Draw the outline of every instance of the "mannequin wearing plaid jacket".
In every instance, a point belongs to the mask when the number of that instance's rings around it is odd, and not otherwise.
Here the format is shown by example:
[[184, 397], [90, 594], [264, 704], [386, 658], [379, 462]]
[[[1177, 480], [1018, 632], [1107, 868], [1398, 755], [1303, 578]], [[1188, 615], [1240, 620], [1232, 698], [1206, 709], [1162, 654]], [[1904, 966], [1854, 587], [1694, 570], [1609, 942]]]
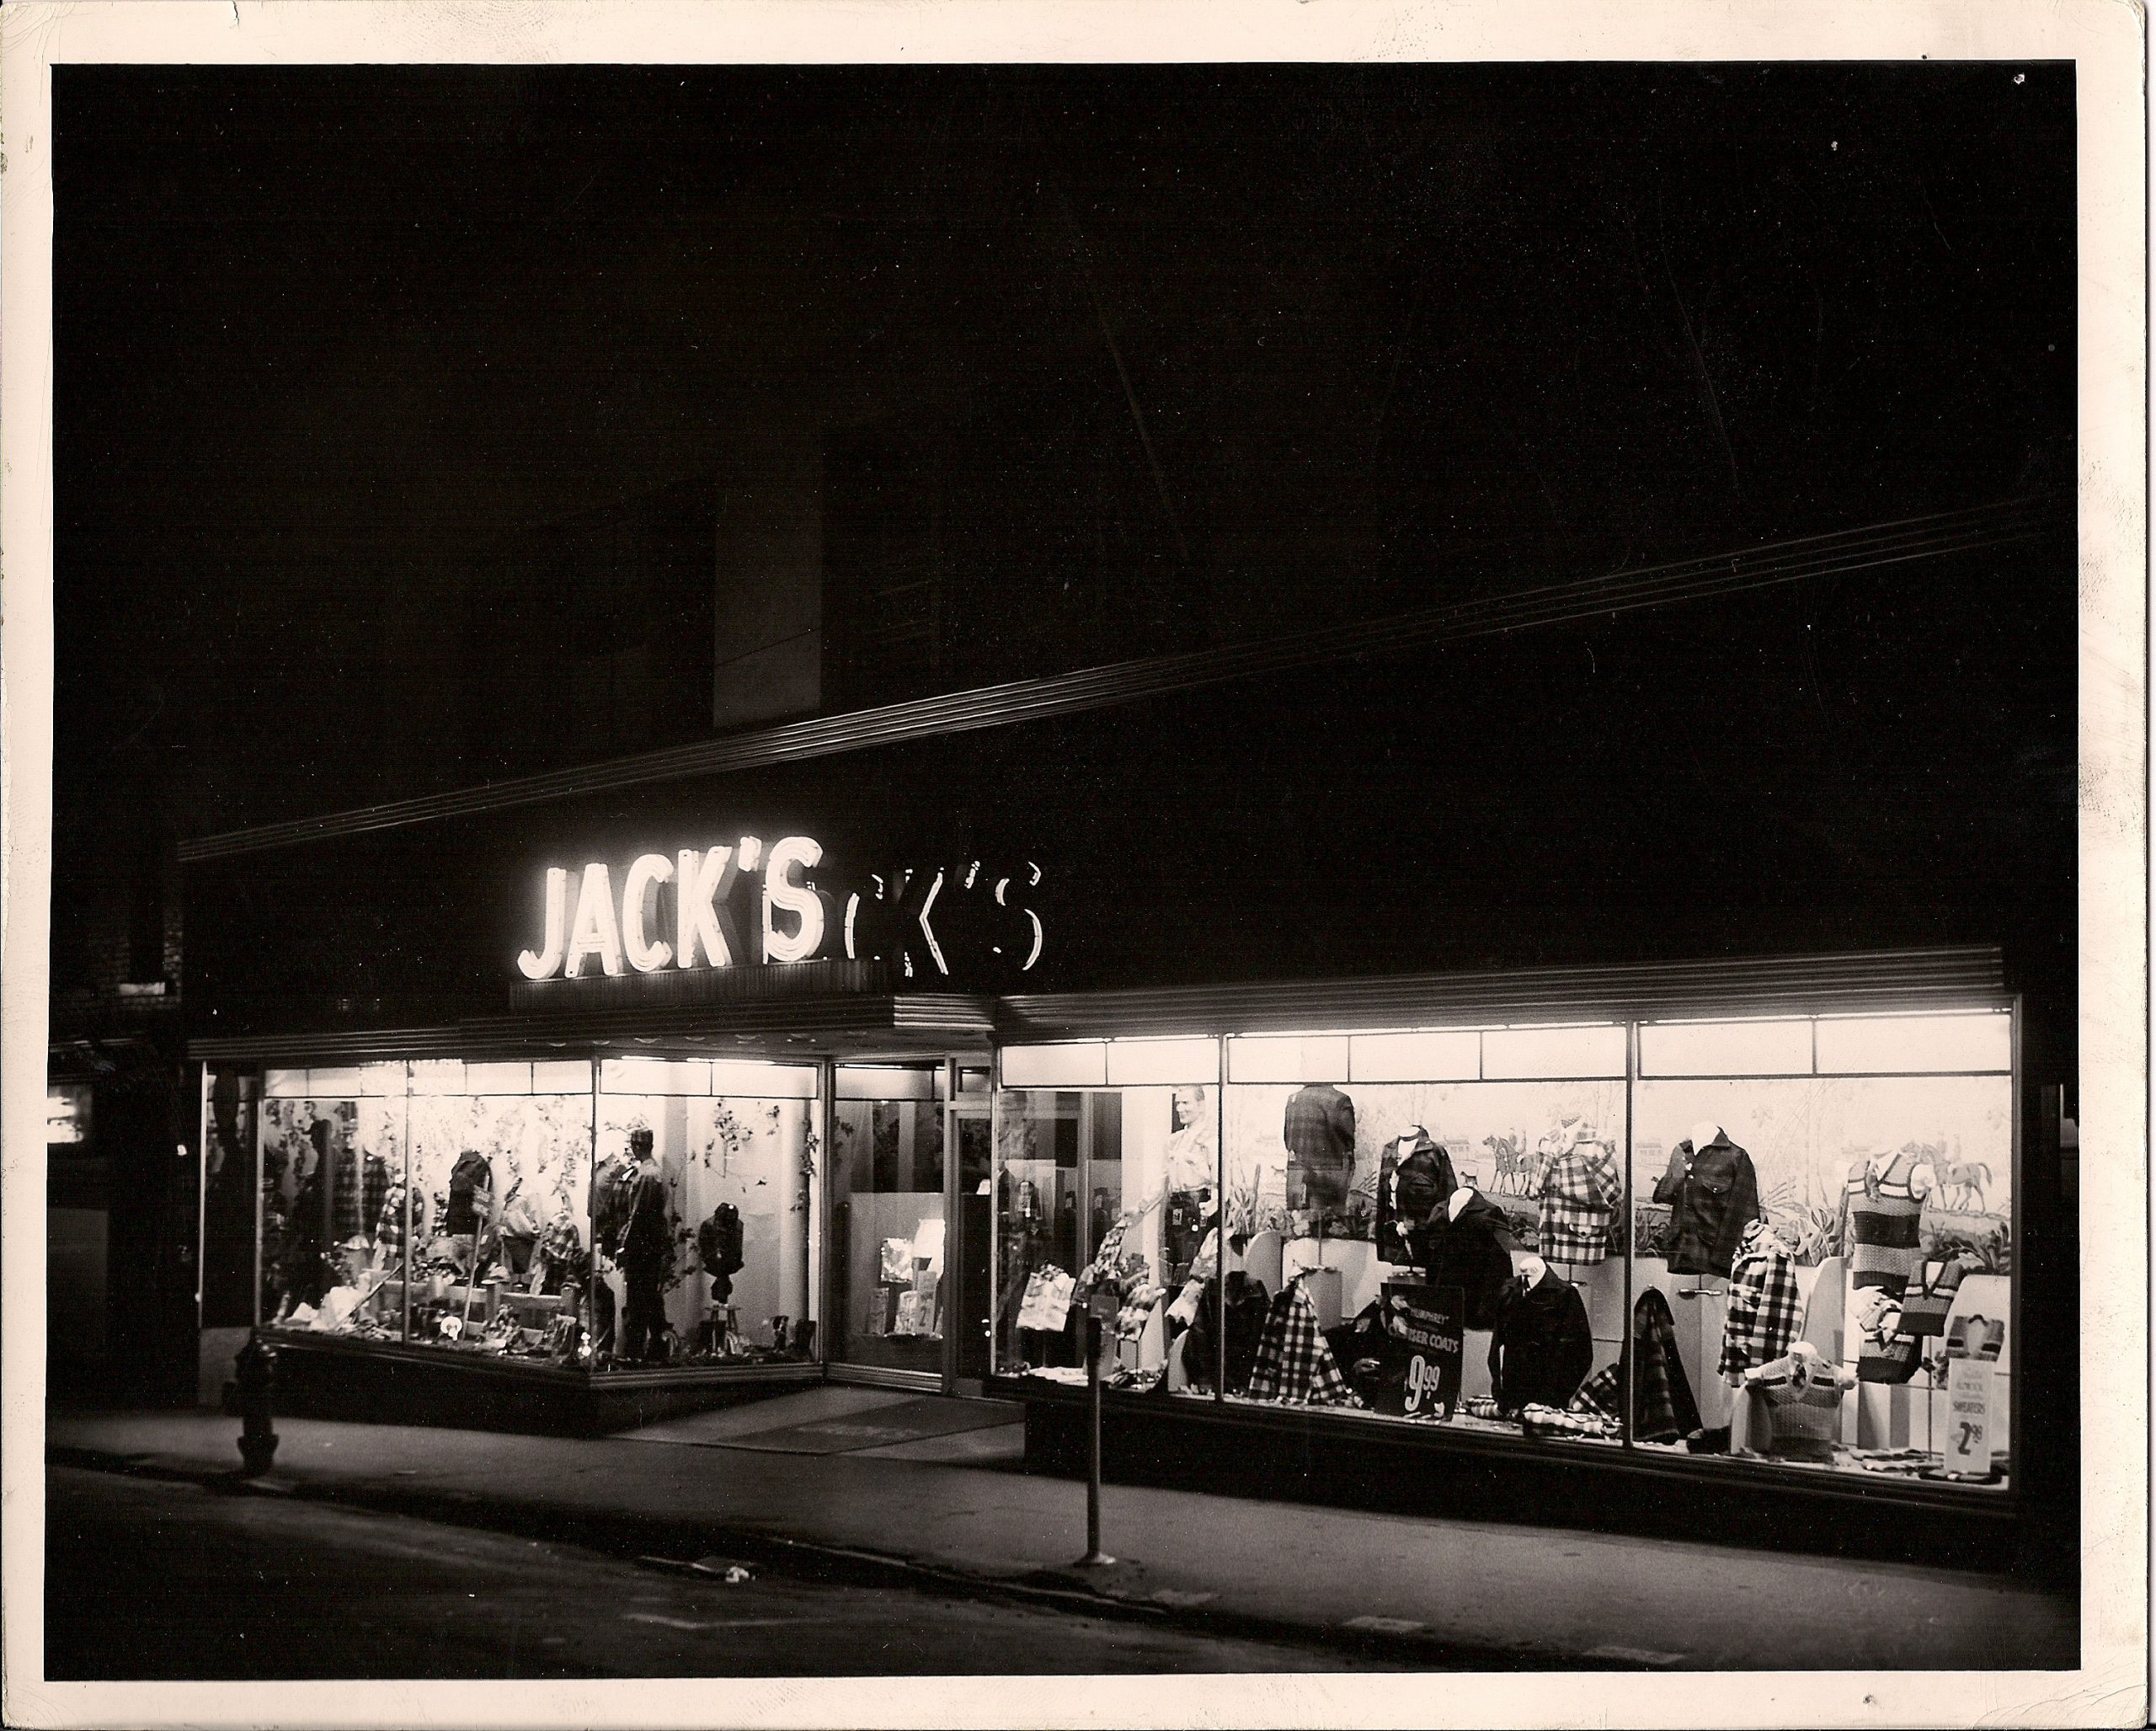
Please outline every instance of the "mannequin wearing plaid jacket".
[[1802, 1303], [1794, 1256], [1764, 1218], [1746, 1226], [1732, 1264], [1719, 1371], [1734, 1386], [1746, 1370], [1783, 1357], [1798, 1331]]
[[1575, 1267], [1600, 1264], [1607, 1254], [1613, 1211], [1623, 1199], [1623, 1179], [1611, 1151], [1585, 1125], [1574, 1124], [1562, 1146], [1547, 1159], [1542, 1175], [1537, 1248], [1546, 1259]]

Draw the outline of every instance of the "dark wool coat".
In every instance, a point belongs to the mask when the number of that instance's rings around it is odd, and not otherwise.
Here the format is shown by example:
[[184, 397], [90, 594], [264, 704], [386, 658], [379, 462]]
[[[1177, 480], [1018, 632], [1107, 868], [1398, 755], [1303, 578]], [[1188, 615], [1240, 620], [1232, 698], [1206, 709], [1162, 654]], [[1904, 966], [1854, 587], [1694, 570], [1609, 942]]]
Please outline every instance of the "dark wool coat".
[[1438, 1216], [1458, 1185], [1448, 1151], [1425, 1134], [1410, 1144], [1404, 1137], [1387, 1149], [1379, 1184], [1376, 1224], [1378, 1253], [1381, 1259], [1400, 1265], [1419, 1260], [1414, 1247], [1434, 1215]]
[[1509, 1232], [1504, 1212], [1478, 1190], [1454, 1221], [1441, 1209], [1425, 1232], [1428, 1285], [1459, 1288], [1464, 1294], [1463, 1326], [1470, 1330], [1487, 1330], [1494, 1328], [1500, 1297], [1513, 1274], [1508, 1244]]
[[1762, 1214], [1756, 1178], [1750, 1155], [1721, 1133], [1708, 1146], [1695, 1151], [1689, 1140], [1680, 1141], [1672, 1151], [1667, 1171], [1653, 1192], [1653, 1200], [1672, 1205], [1673, 1215], [1664, 1247], [1670, 1272], [1727, 1277], [1746, 1226]]
[[1585, 1305], [1577, 1290], [1552, 1271], [1547, 1271], [1530, 1287], [1524, 1278], [1509, 1283], [1502, 1295], [1489, 1358], [1492, 1395], [1501, 1412], [1513, 1414], [1531, 1402], [1562, 1409], [1568, 1405], [1593, 1367], [1594, 1348]]

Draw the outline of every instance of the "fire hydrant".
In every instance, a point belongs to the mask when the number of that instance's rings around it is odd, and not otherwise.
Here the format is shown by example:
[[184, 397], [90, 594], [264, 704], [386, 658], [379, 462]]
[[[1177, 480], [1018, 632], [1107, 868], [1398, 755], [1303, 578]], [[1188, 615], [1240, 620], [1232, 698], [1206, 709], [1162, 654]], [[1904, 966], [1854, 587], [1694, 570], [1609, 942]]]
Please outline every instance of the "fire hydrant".
[[272, 1397], [275, 1377], [276, 1351], [253, 1333], [235, 1359], [235, 1390], [243, 1430], [237, 1444], [243, 1458], [243, 1476], [259, 1476], [269, 1471], [280, 1441], [272, 1426]]

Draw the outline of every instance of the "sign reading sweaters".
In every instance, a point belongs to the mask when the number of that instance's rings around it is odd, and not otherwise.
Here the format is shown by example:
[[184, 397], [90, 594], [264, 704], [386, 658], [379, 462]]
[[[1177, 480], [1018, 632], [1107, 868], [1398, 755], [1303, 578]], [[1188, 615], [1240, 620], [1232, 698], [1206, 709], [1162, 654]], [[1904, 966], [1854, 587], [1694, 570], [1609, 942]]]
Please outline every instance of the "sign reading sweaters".
[[792, 835], [767, 844], [754, 835], [726, 842], [640, 854], [617, 869], [604, 861], [545, 869], [539, 913], [540, 940], [516, 957], [517, 969], [530, 981], [841, 960], [889, 962], [908, 980], [1027, 972], [1040, 960], [1045, 933], [1029, 894], [1041, 884], [1041, 868], [1029, 862], [1001, 870], [975, 859], [959, 868], [846, 874], [830, 866], [819, 841]]

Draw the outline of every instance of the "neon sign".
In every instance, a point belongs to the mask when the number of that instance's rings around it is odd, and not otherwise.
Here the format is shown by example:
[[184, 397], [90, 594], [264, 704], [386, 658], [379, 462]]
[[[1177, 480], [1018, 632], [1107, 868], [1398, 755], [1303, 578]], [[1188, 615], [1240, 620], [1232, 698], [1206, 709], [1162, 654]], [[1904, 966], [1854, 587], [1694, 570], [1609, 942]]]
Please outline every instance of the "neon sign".
[[1030, 895], [1043, 879], [1038, 864], [993, 872], [978, 859], [955, 871], [902, 869], [851, 885], [826, 870], [822, 845], [811, 837], [791, 835], [770, 844], [747, 835], [730, 843], [640, 854], [617, 874], [606, 862], [546, 868], [542, 890], [540, 944], [517, 954], [516, 967], [529, 981], [791, 964], [839, 959], [891, 962], [908, 978], [951, 978], [957, 973], [1028, 972], [1041, 959], [1045, 932]]

